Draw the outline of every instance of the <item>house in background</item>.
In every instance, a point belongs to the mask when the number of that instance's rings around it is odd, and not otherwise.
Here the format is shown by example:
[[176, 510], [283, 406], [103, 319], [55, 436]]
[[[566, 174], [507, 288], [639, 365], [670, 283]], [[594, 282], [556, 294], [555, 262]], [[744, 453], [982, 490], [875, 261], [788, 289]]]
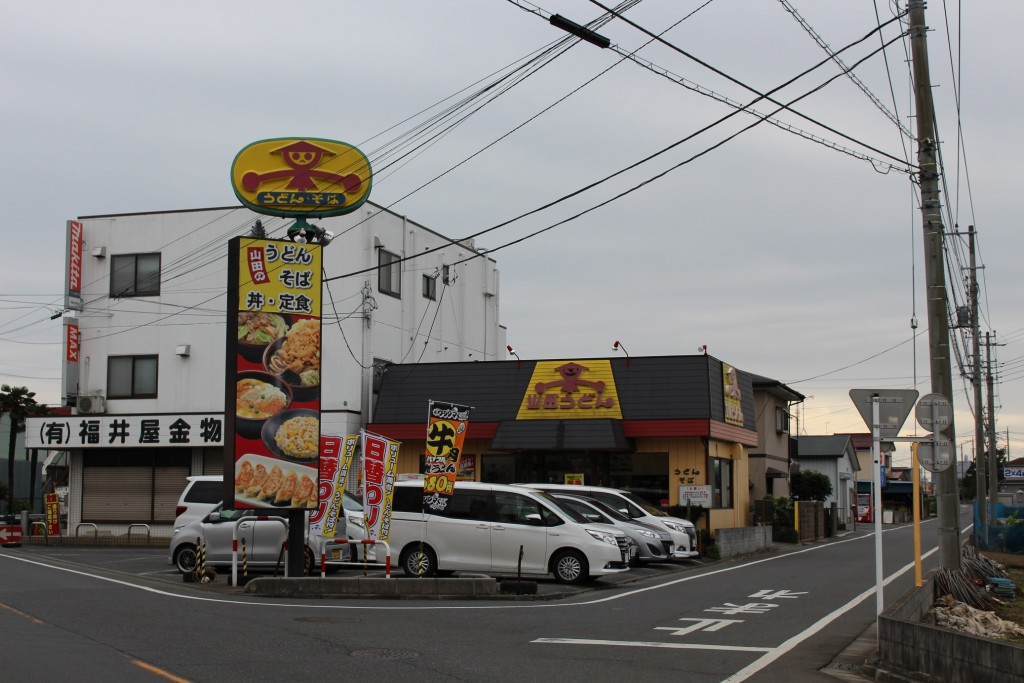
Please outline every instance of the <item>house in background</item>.
[[796, 438], [797, 447], [794, 456], [802, 471], [813, 470], [826, 475], [832, 483], [833, 493], [824, 501], [826, 506], [836, 502], [837, 508], [837, 520], [840, 524], [852, 522], [856, 500], [856, 479], [860, 466], [851, 435], [838, 434], [829, 436], [800, 436]]
[[749, 484], [751, 500], [759, 500], [768, 495], [787, 498], [790, 494], [789, 476], [791, 464], [790, 457], [792, 435], [790, 429], [793, 406], [804, 401], [805, 396], [779, 381], [751, 373], [752, 387], [758, 437], [758, 445], [749, 451]]

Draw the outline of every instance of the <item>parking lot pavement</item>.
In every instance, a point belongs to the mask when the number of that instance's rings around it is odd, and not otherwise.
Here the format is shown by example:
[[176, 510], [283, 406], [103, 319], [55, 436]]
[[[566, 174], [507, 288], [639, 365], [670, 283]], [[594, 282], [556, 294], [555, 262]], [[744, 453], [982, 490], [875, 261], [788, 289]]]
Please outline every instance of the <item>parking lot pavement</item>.
[[[20, 548], [3, 550], [6, 552], [17, 552], [39, 559], [46, 559], [88, 568], [103, 574], [117, 573], [177, 585], [194, 582], [186, 580], [167, 562], [167, 549], [148, 547], [129, 548], [121, 547], [96, 547], [54, 544], [48, 545], [26, 544]], [[537, 586], [530, 593], [515, 595], [500, 591], [501, 582], [517, 580], [513, 574], [487, 575], [477, 572], [455, 573], [456, 577], [481, 576], [493, 576], [499, 584], [499, 595], [494, 597], [525, 599], [558, 599], [595, 591], [607, 590], [632, 583], [666, 577], [700, 568], [712, 561], [697, 559], [651, 563], [632, 568], [626, 572], [605, 576], [577, 586], [558, 583], [553, 577], [523, 577], [523, 584]], [[275, 576], [272, 570], [249, 571], [237, 587], [231, 585], [231, 567], [217, 567], [212, 581], [203, 585], [202, 589], [228, 594], [242, 593], [249, 579]], [[361, 577], [385, 577], [382, 565], [344, 566], [328, 576], [333, 579], [355, 579]], [[392, 568], [392, 579], [404, 581], [411, 580], [400, 571]], [[238, 571], [240, 578], [243, 572], [240, 567]]]

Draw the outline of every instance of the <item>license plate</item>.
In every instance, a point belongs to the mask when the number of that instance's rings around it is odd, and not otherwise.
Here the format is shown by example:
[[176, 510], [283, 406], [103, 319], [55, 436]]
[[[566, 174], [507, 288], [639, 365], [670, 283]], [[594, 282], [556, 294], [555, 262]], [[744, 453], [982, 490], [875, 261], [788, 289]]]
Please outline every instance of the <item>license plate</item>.
[[341, 554], [340, 549], [332, 549], [331, 552], [331, 558], [335, 560], [339, 560], [341, 558]]

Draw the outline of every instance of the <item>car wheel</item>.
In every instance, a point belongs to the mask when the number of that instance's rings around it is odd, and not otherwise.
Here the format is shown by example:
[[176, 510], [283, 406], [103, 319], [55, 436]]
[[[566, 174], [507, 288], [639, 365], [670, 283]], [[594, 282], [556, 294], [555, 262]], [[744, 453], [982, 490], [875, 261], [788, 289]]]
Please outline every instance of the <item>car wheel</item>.
[[314, 573], [316, 564], [313, 552], [307, 545], [304, 554], [304, 576], [310, 576]]
[[555, 554], [552, 560], [552, 570], [558, 582], [568, 584], [581, 584], [589, 578], [589, 567], [586, 557], [577, 550], [562, 550]]
[[178, 571], [183, 574], [190, 574], [195, 572], [198, 562], [196, 547], [191, 544], [185, 544], [176, 549], [174, 556], [174, 563]]
[[409, 547], [403, 551], [400, 561], [404, 572], [407, 576], [422, 577], [429, 577], [434, 576], [437, 572], [437, 561], [435, 553], [430, 547], [425, 545], [416, 544]]

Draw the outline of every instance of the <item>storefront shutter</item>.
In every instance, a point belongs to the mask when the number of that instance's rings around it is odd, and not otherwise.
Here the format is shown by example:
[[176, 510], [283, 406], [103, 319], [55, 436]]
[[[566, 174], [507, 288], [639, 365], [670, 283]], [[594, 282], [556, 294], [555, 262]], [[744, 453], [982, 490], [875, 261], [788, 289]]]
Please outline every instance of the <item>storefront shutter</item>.
[[129, 522], [143, 522], [150, 520], [152, 495], [151, 486], [152, 469], [148, 467], [91, 467], [87, 466], [83, 468], [82, 521], [89, 522], [120, 521]]
[[177, 502], [186, 485], [189, 472], [188, 467], [156, 467], [155, 472], [155, 483], [153, 495], [153, 522], [174, 522]]

